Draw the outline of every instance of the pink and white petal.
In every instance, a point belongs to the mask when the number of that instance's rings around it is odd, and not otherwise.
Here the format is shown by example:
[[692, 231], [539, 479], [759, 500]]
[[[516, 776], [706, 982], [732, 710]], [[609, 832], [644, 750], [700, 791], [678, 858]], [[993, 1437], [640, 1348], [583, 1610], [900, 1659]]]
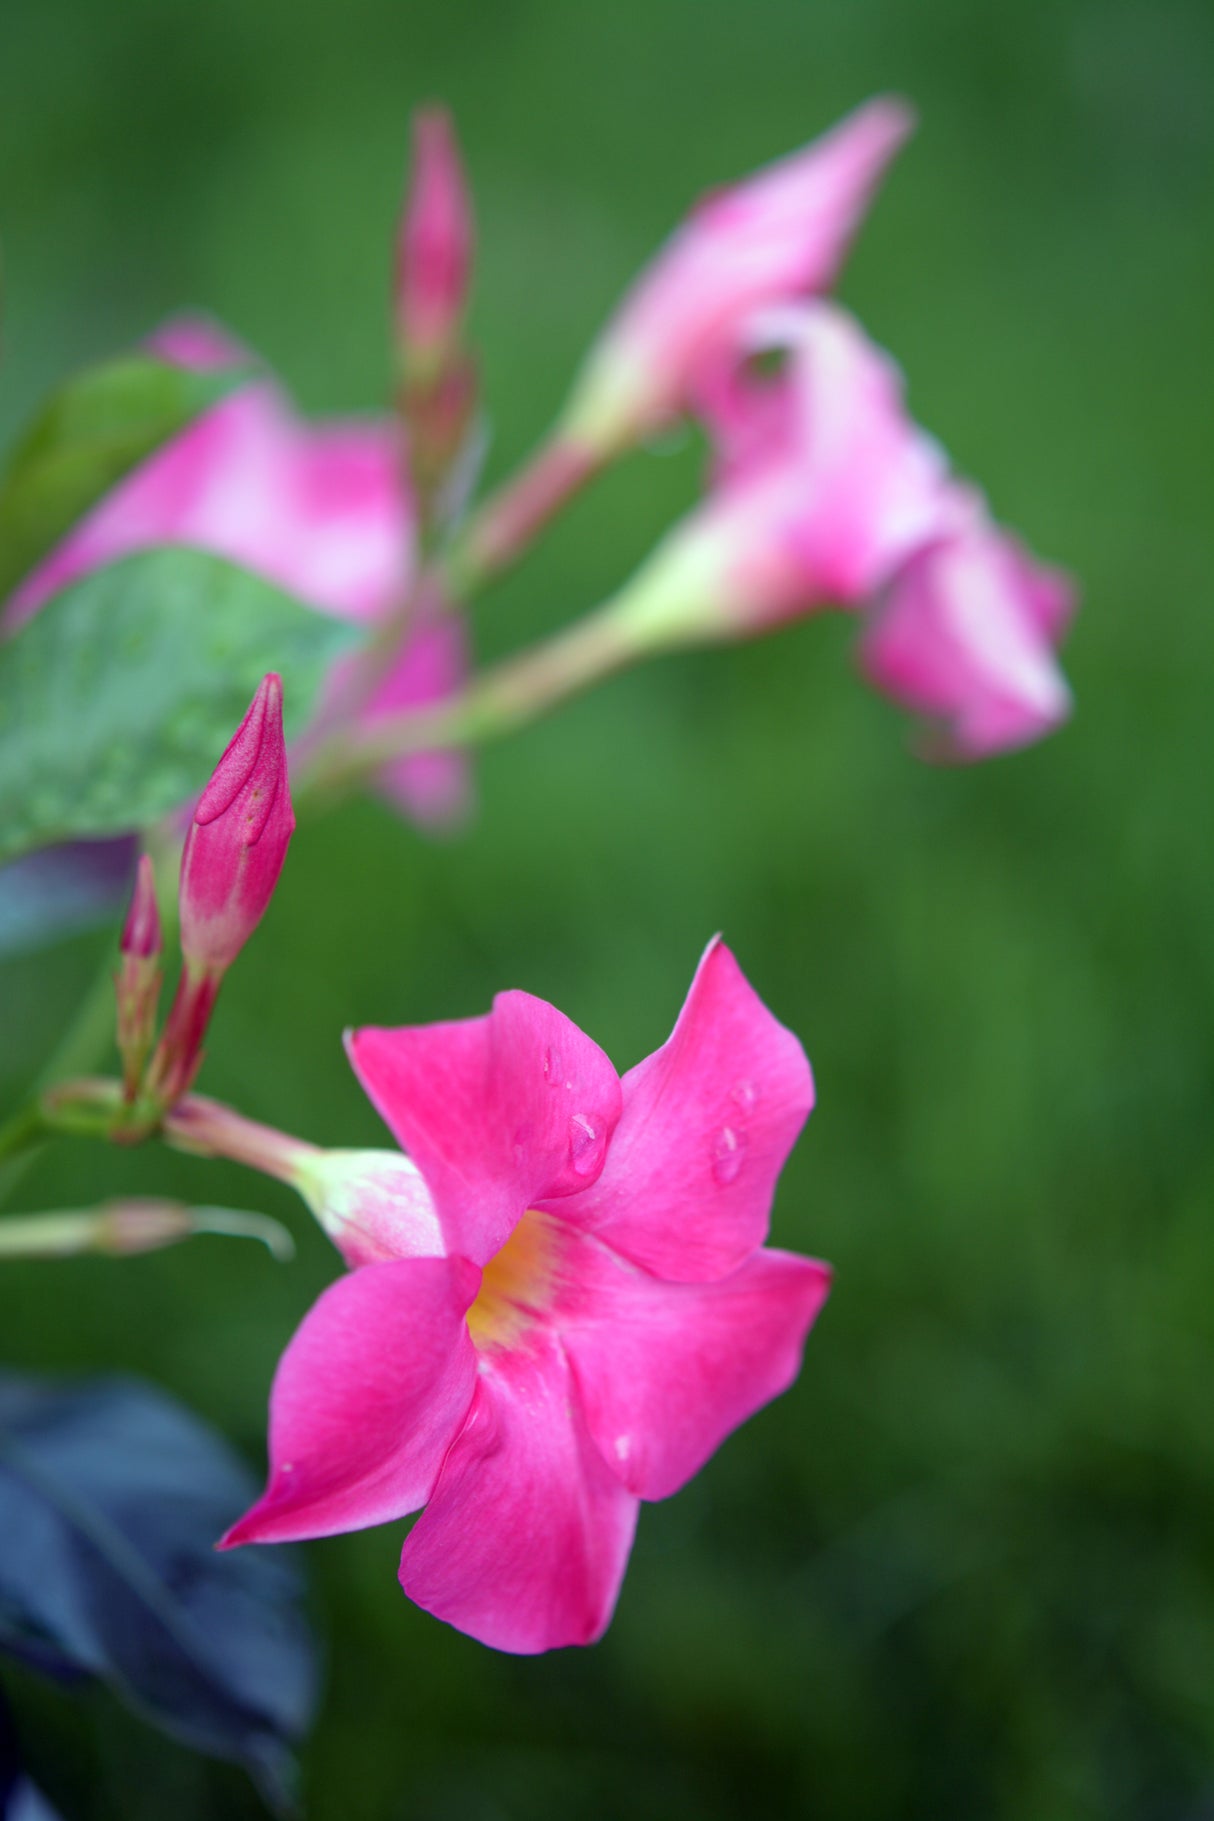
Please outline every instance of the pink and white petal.
[[450, 1250], [484, 1264], [500, 1249], [524, 1212], [539, 1200], [567, 1197], [596, 1179], [620, 1115], [621, 1091], [618, 1075], [601, 1049], [557, 1009], [525, 992], [499, 993], [488, 1017], [398, 1029], [367, 1027], [347, 1034], [347, 1051], [360, 1082], [397, 1140], [417, 1164], [433, 1196]]
[[638, 1502], [607, 1468], [586, 1429], [568, 1366], [555, 1337], [533, 1328], [526, 1349], [483, 1354], [476, 1396], [465, 1426], [451, 1448], [429, 1504], [403, 1546], [399, 1576], [406, 1595], [425, 1609], [492, 1648], [524, 1655], [597, 1640], [611, 1618], [633, 1540]]
[[433, 1201], [416, 1166], [399, 1151], [327, 1149], [310, 1154], [296, 1169], [294, 1184], [351, 1269], [406, 1258], [447, 1256], [447, 1249]]
[[666, 1283], [628, 1264], [594, 1240], [569, 1232], [562, 1253], [559, 1296], [550, 1313], [574, 1372], [588, 1426], [604, 1458], [627, 1488], [646, 1501], [666, 1498], [697, 1473], [729, 1433], [793, 1383], [799, 1370], [806, 1336], [830, 1289], [831, 1271], [820, 1262], [773, 1249], [760, 1249], [726, 1277], [698, 1284]]
[[222, 1545], [287, 1541], [347, 1532], [401, 1517], [421, 1506], [430, 1496], [448, 1447], [468, 1414], [476, 1383], [476, 1358], [464, 1317], [479, 1288], [480, 1272], [461, 1258], [418, 1258], [368, 1266], [336, 1281], [315, 1303], [284, 1352], [275, 1376], [270, 1403], [270, 1476], [263, 1498], [226, 1534]]
[[[385, 679], [364, 713], [368, 725], [388, 714], [441, 702], [461, 688], [467, 672], [467, 640], [462, 616], [450, 609], [420, 617], [398, 662]], [[470, 798], [469, 766], [462, 752], [438, 751], [405, 757], [380, 771], [377, 785], [419, 823], [440, 828], [460, 821], [468, 813]]]
[[413, 516], [402, 454], [394, 427], [388, 422], [352, 421], [318, 426], [298, 425], [294, 439], [291, 506], [297, 534], [292, 545], [282, 549], [277, 579], [309, 602], [355, 620], [376, 620], [400, 602], [414, 563]]
[[622, 1115], [597, 1182], [551, 1211], [598, 1236], [613, 1249], [665, 1279], [677, 1282], [709, 1281], [733, 1271], [766, 1237], [776, 1180], [814, 1102], [813, 1076], [799, 1040], [773, 1017], [746, 980], [730, 951], [718, 937], [708, 946], [669, 1041], [624, 1076]]
[[1052, 649], [1072, 606], [1072, 590], [1066, 577], [1034, 562], [1010, 536], [991, 524], [975, 524], [934, 544], [908, 564], [875, 614], [860, 646], [861, 667], [874, 685], [904, 705], [942, 723], [945, 731], [935, 747], [936, 756], [976, 759], [1038, 739], [1067, 719], [1071, 698]]
[[692, 388], [703, 364], [716, 358], [747, 310], [821, 291], [832, 282], [882, 174], [913, 124], [909, 111], [896, 100], [878, 99], [855, 111], [827, 134], [742, 181], [710, 194], [691, 214], [629, 294], [609, 335], [644, 359], [670, 390]]

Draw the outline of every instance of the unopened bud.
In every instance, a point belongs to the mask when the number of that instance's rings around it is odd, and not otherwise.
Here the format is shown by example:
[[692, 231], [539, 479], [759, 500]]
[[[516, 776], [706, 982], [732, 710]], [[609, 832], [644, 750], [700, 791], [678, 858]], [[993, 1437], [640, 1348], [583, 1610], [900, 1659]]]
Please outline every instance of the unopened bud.
[[128, 1102], [135, 1098], [154, 1035], [156, 1011], [162, 978], [159, 960], [162, 948], [161, 925], [156, 901], [154, 871], [150, 856], [144, 854], [139, 862], [132, 900], [120, 942], [121, 964], [115, 979], [117, 1002], [117, 1043], [122, 1058], [124, 1093]]
[[189, 1088], [201, 1060], [201, 1047], [223, 976], [261, 919], [274, 892], [295, 823], [290, 796], [282, 715], [282, 682], [276, 673], [266, 675], [196, 808], [182, 856], [179, 896], [183, 969], [170, 1015], [150, 1071], [149, 1091], [169, 1105]]
[[397, 338], [408, 366], [428, 357], [440, 364], [442, 352], [457, 342], [468, 288], [473, 238], [472, 216], [466, 184], [449, 114], [439, 106], [419, 110], [413, 121], [413, 166], [398, 240], [395, 307]]
[[272, 672], [263, 679], [246, 714], [197, 805], [182, 855], [180, 886], [181, 946], [187, 963], [222, 973], [235, 959], [263, 916], [275, 889], [295, 823], [290, 796], [282, 715], [283, 695], [281, 678]]
[[470, 201], [450, 119], [442, 108], [427, 108], [414, 115], [413, 164], [398, 240], [394, 306], [398, 377], [398, 409], [406, 431], [410, 475], [423, 534], [433, 531], [443, 522], [445, 495], [450, 477], [457, 471], [477, 419], [477, 371], [464, 342], [463, 325], [472, 259], [473, 229]]

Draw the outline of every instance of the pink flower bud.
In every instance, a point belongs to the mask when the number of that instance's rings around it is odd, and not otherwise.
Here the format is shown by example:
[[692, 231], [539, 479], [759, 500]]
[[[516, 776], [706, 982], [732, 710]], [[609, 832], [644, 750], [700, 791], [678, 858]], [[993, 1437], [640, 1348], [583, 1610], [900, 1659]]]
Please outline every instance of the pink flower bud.
[[151, 857], [146, 854], [140, 857], [131, 904], [120, 941], [121, 965], [115, 979], [117, 1002], [117, 1042], [123, 1064], [124, 1093], [128, 1102], [135, 1099], [145, 1062], [153, 1040], [162, 975], [158, 962], [163, 946]]
[[196, 808], [182, 855], [180, 886], [181, 940], [186, 964], [222, 973], [230, 965], [258, 924], [274, 892], [295, 823], [290, 797], [282, 716], [282, 682], [277, 674], [266, 675]]
[[900, 101], [882, 97], [859, 109], [823, 137], [739, 183], [711, 194], [688, 218], [629, 291], [586, 362], [563, 421], [564, 435], [605, 459], [639, 440], [687, 407], [700, 374], [736, 336], [741, 321], [756, 309], [817, 295], [830, 287], [882, 174], [914, 124], [910, 110]]
[[139, 861], [131, 904], [121, 937], [120, 950], [123, 956], [144, 960], [157, 958], [162, 951], [163, 943], [155, 890], [154, 866], [149, 855], [143, 854]]
[[171, 1011], [148, 1074], [146, 1093], [165, 1106], [171, 1106], [188, 1090], [202, 1061], [202, 1046], [223, 976], [258, 924], [274, 892], [295, 823], [290, 797], [282, 717], [282, 683], [277, 673], [267, 674], [196, 807], [182, 854], [179, 896], [183, 968]]
[[468, 288], [473, 236], [470, 202], [450, 117], [441, 106], [419, 110], [413, 121], [414, 162], [398, 241], [395, 308], [398, 338], [406, 351], [431, 353], [449, 346], [456, 338]]

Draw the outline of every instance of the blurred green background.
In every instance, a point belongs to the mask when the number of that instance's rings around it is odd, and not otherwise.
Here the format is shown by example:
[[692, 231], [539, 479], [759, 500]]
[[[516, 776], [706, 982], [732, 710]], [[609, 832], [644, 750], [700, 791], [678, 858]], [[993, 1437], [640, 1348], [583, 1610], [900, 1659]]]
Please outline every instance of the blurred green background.
[[[475, 315], [501, 474], [546, 426], [581, 350], [628, 278], [696, 193], [802, 142], [874, 90], [905, 91], [923, 117], [850, 262], [841, 292], [907, 369], [912, 407], [1037, 549], [1081, 576], [1085, 601], [1065, 658], [1079, 701], [1074, 724], [1038, 749], [975, 769], [934, 772], [906, 755], [904, 720], [855, 681], [844, 621], [809, 623], [761, 645], [676, 659], [613, 684], [482, 758], [478, 820], [458, 842], [427, 843], [369, 802], [313, 824], [295, 844], [279, 899], [224, 995], [204, 1077], [207, 1090], [321, 1142], [378, 1142], [381, 1130], [342, 1060], [341, 1027], [473, 1014], [508, 984], [552, 998], [626, 1066], [664, 1039], [707, 936], [722, 927], [759, 990], [810, 1049], [821, 1100], [778, 1194], [776, 1241], [832, 1259], [838, 1280], [795, 1390], [749, 1425], [677, 1500], [646, 1509], [614, 1626], [597, 1649], [528, 1662], [494, 1655], [408, 1606], [395, 1584], [402, 1525], [310, 1548], [318, 1612], [330, 1639], [327, 1704], [306, 1755], [307, 1812], [318, 1821], [525, 1821], [525, 1817], [1138, 1818], [1214, 1816], [1214, 1437], [1211, 1420], [1214, 1134], [1211, 575], [1214, 12], [1199, 0], [1029, 0], [1007, 7], [897, 0], [267, 0], [7, 0], [0, 18], [0, 211], [7, 285], [0, 419], [6, 435], [61, 372], [137, 338], [174, 308], [206, 306], [267, 355], [312, 413], [377, 408], [385, 396], [387, 281], [411, 106], [437, 96], [454, 106], [477, 196], [481, 239]], [[6, 1267], [0, 1285], [4, 1357], [29, 1368], [132, 1368], [169, 1386], [261, 1458], [266, 1393], [277, 1354], [335, 1262], [288, 1196], [232, 1169], [63, 1142], [24, 1179], [25, 1206], [70, 1205], [118, 1188], [162, 1189], [279, 1212], [301, 1237], [295, 1267], [216, 1240], [137, 1261]], [[613, 473], [478, 615], [477, 646], [491, 655], [555, 625], [614, 585], [697, 489], [702, 451], [688, 438]], [[60, 1752], [58, 1794], [105, 1821], [255, 1815], [243, 1778], [158, 1741], [97, 1696], [80, 1713], [21, 1684], [23, 1718]], [[108, 938], [81, 939], [0, 974], [2, 1089], [17, 1091], [106, 953]]]

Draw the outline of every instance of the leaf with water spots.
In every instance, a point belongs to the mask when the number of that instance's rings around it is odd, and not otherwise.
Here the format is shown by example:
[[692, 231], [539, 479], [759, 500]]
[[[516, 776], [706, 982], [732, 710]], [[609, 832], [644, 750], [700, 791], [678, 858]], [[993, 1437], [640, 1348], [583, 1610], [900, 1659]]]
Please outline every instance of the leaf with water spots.
[[360, 637], [358, 630], [301, 604], [263, 579], [213, 555], [181, 547], [145, 551], [93, 573], [54, 597], [15, 637], [0, 645], [0, 861], [63, 839], [114, 834], [146, 826], [200, 791], [267, 670], [283, 675], [288, 740], [307, 722], [328, 668]]

